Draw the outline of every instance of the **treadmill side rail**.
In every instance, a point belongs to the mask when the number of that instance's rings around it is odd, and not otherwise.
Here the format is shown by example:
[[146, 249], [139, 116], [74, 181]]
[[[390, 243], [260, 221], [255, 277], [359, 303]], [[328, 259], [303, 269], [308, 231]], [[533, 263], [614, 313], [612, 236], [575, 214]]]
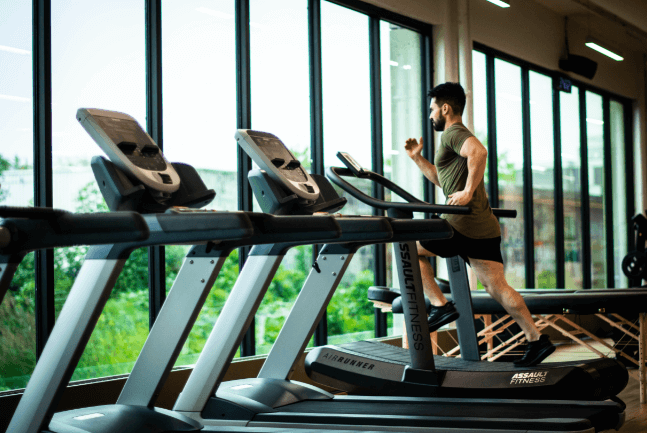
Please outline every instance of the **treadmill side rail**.
[[250, 255], [247, 260], [226, 302], [189, 378], [175, 404], [174, 410], [189, 414], [201, 412], [208, 400], [213, 394], [222, 380], [243, 336], [250, 324], [271, 281], [285, 255], [269, 256], [258, 256]]
[[326, 253], [326, 246], [324, 246], [308, 276], [273, 346], [258, 375], [259, 378], [286, 380], [306, 347], [311, 336], [324, 313], [330, 300], [341, 280], [352, 258], [357, 247], [350, 247], [346, 253], [337, 252], [333, 254]]
[[181, 350], [228, 255], [224, 254], [219, 257], [205, 257], [185, 258], [182, 266], [143, 347], [118, 399], [117, 404], [130, 405], [153, 406]]

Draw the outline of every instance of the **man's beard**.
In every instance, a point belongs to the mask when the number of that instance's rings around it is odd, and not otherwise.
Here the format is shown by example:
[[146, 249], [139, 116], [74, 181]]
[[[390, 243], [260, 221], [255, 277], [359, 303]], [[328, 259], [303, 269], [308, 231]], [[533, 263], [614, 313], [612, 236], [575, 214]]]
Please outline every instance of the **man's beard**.
[[434, 129], [435, 130], [440, 132], [444, 131], [446, 122], [444, 118], [440, 117], [438, 121], [436, 123], [436, 121], [432, 119], [432, 125]]

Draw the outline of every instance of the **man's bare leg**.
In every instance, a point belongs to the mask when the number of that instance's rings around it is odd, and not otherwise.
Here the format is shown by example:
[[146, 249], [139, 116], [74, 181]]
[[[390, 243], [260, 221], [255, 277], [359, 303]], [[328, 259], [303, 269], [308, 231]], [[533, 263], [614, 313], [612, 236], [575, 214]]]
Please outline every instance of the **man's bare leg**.
[[516, 322], [520, 326], [528, 341], [537, 341], [541, 335], [533, 320], [526, 304], [521, 295], [508, 284], [505, 277], [503, 264], [498, 262], [486, 260], [474, 259], [470, 258], [470, 264], [476, 274], [478, 279], [483, 285], [485, 289], [495, 300], [501, 304], [508, 313]]
[[435, 280], [435, 276], [433, 268], [429, 260], [430, 257], [436, 256], [421, 246], [420, 242], [417, 242], [417, 246], [420, 268], [424, 292], [429, 299], [432, 305], [437, 306], [442, 306], [446, 304], [447, 300], [437, 284]]

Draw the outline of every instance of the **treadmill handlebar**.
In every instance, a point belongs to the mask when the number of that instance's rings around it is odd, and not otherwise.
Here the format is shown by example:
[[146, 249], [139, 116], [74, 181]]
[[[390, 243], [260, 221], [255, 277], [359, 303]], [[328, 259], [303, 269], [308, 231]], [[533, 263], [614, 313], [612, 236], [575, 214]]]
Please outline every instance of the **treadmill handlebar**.
[[97, 245], [146, 240], [149, 236], [149, 228], [144, 218], [137, 212], [125, 212], [74, 214], [63, 210], [47, 208], [24, 208], [0, 207], [0, 226], [9, 238], [0, 249], [0, 254], [14, 254], [18, 252], [26, 252], [41, 249], [79, 245]]
[[60, 209], [37, 207], [0, 206], [0, 218], [18, 218], [41, 219], [54, 219], [69, 212]]
[[263, 243], [303, 242], [304, 241], [323, 241], [337, 239], [342, 235], [342, 229], [336, 218], [332, 215], [309, 215], [305, 216], [295, 215], [275, 215], [255, 212], [248, 214], [254, 226], [256, 233], [263, 236]]
[[[348, 182], [343, 179], [343, 177], [355, 177], [355, 173], [351, 169], [338, 167], [329, 167], [326, 171], [327, 176], [337, 185], [357, 199], [373, 207], [385, 210], [391, 209], [395, 209], [412, 212], [422, 212], [436, 214], [456, 214], [467, 215], [471, 213], [471, 209], [466, 206], [444, 205], [437, 205], [422, 201], [401, 188], [396, 184], [383, 176], [371, 171], [364, 169], [359, 177], [373, 181], [390, 190], [407, 201], [408, 203], [393, 202], [377, 199], [368, 195], [356, 188]], [[507, 218], [516, 218], [518, 210], [493, 208], [492, 210], [495, 216]]]
[[388, 179], [372, 171], [368, 171], [364, 169], [365, 173], [363, 177], [377, 183], [382, 186], [390, 190], [407, 201], [406, 203], [393, 202], [377, 199], [366, 194], [347, 182], [341, 177], [356, 177], [350, 169], [337, 167], [328, 167], [326, 173], [331, 181], [357, 199], [373, 207], [384, 210], [395, 209], [411, 212], [423, 212], [437, 214], [461, 214], [466, 215], [471, 213], [471, 209], [466, 206], [435, 205], [422, 201], [410, 194]]

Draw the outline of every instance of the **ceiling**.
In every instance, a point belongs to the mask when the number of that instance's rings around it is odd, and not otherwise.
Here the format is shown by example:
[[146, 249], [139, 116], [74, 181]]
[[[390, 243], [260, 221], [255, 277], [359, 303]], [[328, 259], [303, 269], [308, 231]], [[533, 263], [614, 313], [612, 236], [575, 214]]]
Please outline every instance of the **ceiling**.
[[570, 19], [583, 21], [590, 27], [597, 27], [612, 33], [616, 38], [621, 32], [630, 36], [632, 48], [647, 52], [647, 0], [533, 0], [536, 2], [560, 15]]

